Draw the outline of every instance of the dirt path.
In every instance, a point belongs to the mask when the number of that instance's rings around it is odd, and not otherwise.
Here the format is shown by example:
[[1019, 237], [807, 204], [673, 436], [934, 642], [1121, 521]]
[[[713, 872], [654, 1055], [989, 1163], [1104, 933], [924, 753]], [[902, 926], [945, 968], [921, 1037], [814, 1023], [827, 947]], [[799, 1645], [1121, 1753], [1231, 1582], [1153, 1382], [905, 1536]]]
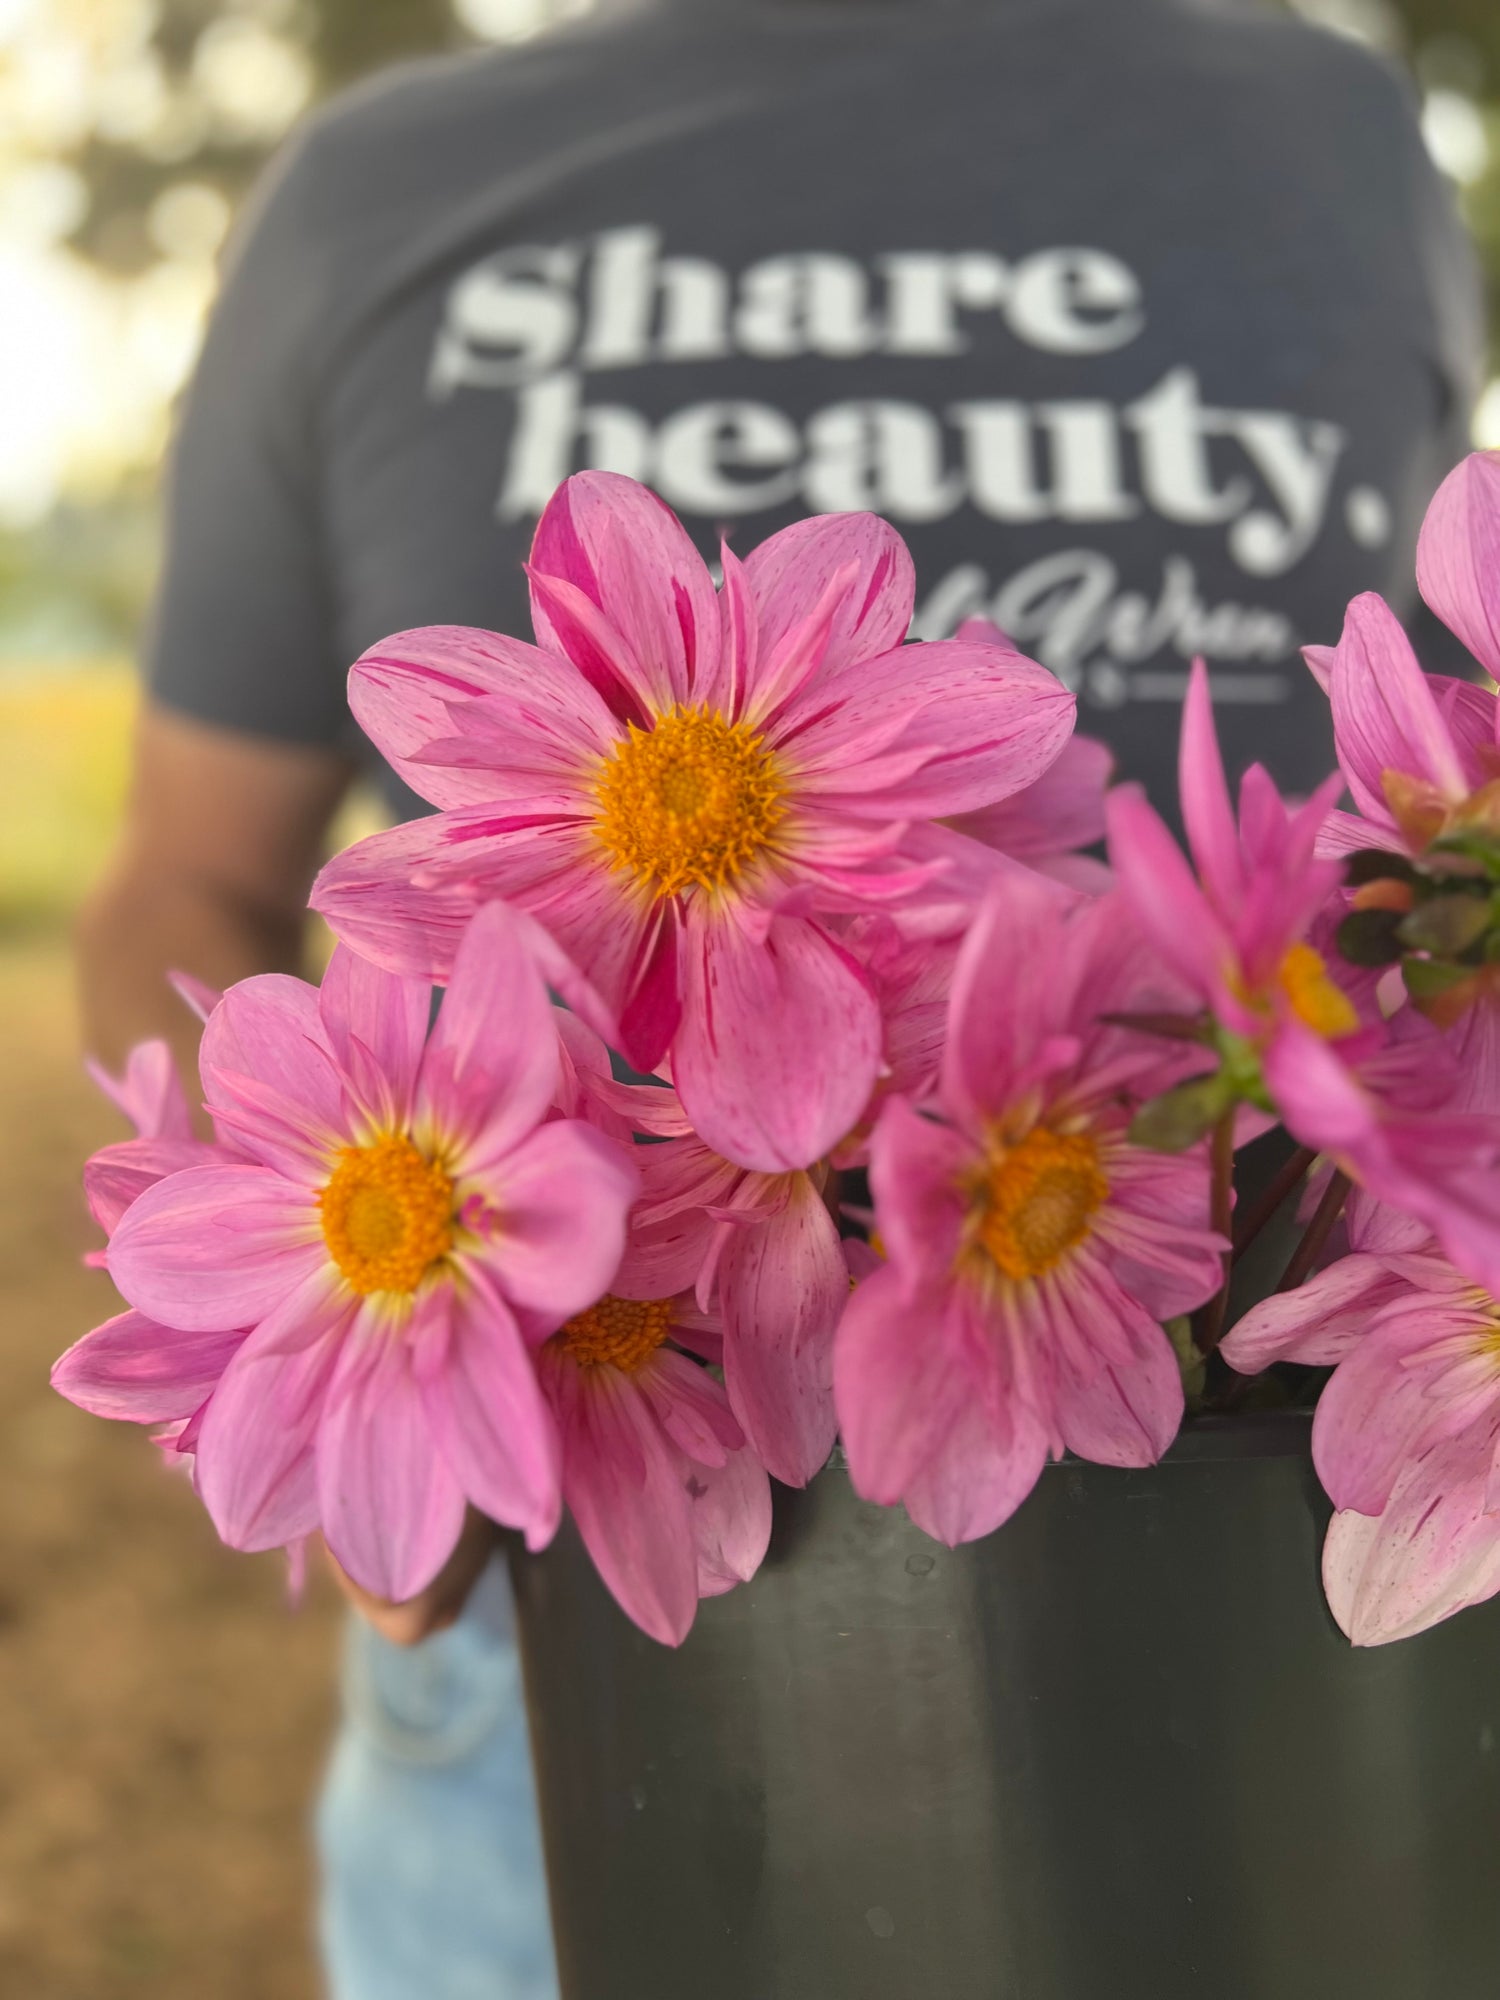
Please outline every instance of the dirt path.
[[223, 1552], [190, 1493], [163, 1471], [142, 1432], [84, 1417], [47, 1388], [48, 1364], [73, 1337], [115, 1309], [106, 1280], [77, 1266], [93, 1235], [78, 1193], [78, 1166], [89, 1148], [124, 1133], [78, 1072], [68, 966], [60, 943], [0, 947], [0, 1250], [4, 1311], [0, 1343], [0, 1993], [26, 2000], [309, 2000], [318, 1991], [308, 1947], [307, 1813], [329, 1724], [337, 1610], [321, 1589], [299, 1613], [286, 1610], [282, 1561]]

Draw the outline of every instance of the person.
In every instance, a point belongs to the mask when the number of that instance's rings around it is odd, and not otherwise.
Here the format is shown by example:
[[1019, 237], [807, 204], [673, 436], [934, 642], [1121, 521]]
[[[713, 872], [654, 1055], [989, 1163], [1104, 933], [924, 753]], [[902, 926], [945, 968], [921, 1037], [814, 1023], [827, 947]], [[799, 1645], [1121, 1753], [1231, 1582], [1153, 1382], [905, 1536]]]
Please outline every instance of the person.
[[[105, 1058], [152, 1032], [191, 1039], [163, 978], [175, 966], [215, 984], [301, 962], [304, 897], [337, 804], [365, 755], [344, 701], [348, 663], [387, 632], [436, 622], [528, 631], [523, 561], [533, 520], [559, 480], [583, 465], [625, 471], [653, 485], [710, 553], [723, 527], [741, 551], [800, 513], [873, 508], [907, 535], [919, 574], [918, 637], [985, 615], [1079, 691], [1081, 727], [1110, 741], [1122, 771], [1167, 794], [1189, 660], [1204, 653], [1230, 752], [1304, 788], [1332, 767], [1325, 703], [1298, 664], [1300, 642], [1335, 639], [1345, 600], [1365, 588], [1405, 604], [1421, 508], [1463, 446], [1481, 344], [1475, 275], [1449, 196], [1426, 159], [1404, 85], [1369, 53], [1249, 0], [638, 0], [544, 36], [523, 50], [425, 62], [364, 87], [311, 120], [272, 173], [240, 231], [174, 447], [165, 568], [149, 638], [133, 792], [119, 854], [85, 915], [81, 943], [88, 1035]], [[554, 1990], [507, 1589], [476, 1521], [446, 1575], [412, 1607], [365, 1604], [322, 1824], [329, 1976], [340, 2000], [543, 1995]], [[392, 813], [422, 808], [384, 773]]]

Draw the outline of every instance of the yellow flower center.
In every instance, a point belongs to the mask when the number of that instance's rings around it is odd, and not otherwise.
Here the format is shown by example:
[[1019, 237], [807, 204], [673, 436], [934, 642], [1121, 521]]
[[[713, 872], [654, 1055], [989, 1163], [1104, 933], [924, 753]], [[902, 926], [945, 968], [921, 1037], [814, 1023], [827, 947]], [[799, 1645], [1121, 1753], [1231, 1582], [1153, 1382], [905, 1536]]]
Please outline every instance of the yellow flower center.
[[628, 869], [659, 897], [677, 894], [693, 884], [713, 892], [733, 883], [771, 840], [785, 813], [786, 783], [762, 737], [744, 722], [730, 722], [714, 708], [675, 706], [646, 731], [630, 723], [627, 738], [605, 760], [595, 780], [595, 833], [618, 869]]
[[1304, 942], [1290, 947], [1278, 970], [1278, 982], [1296, 1016], [1322, 1038], [1334, 1040], [1355, 1032], [1359, 1026], [1359, 1016], [1350, 999], [1329, 976], [1324, 961], [1317, 951]]
[[634, 1301], [608, 1295], [564, 1324], [557, 1335], [573, 1360], [584, 1366], [606, 1365], [634, 1374], [666, 1340], [672, 1323], [673, 1300]]
[[1005, 1276], [1016, 1281], [1038, 1278], [1052, 1269], [1089, 1234], [1093, 1216], [1109, 1195], [1109, 1183], [1101, 1168], [1096, 1140], [1085, 1134], [1064, 1135], [1038, 1126], [1016, 1144], [994, 1152], [973, 1189], [977, 1204], [976, 1240]]
[[383, 1291], [412, 1293], [430, 1269], [453, 1246], [454, 1192], [449, 1177], [404, 1135], [388, 1133], [368, 1145], [342, 1147], [334, 1172], [318, 1196], [322, 1228], [332, 1259], [355, 1291], [363, 1295]]

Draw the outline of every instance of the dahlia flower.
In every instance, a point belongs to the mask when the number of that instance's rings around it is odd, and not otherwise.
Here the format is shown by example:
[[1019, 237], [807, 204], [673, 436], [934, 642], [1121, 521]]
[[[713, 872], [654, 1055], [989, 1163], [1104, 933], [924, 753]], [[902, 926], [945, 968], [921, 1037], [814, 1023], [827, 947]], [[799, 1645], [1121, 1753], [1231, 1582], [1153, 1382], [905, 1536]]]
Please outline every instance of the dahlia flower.
[[326, 867], [311, 899], [339, 935], [394, 972], [443, 979], [474, 904], [501, 897], [539, 917], [598, 990], [613, 1015], [607, 1033], [639, 1071], [654, 1072], [666, 1054], [695, 1128], [722, 1157], [770, 1173], [806, 1167], [825, 1154], [862, 1112], [879, 1064], [879, 1014], [867, 981], [831, 928], [842, 916], [909, 897], [944, 863], [914, 860], [905, 845], [908, 823], [983, 808], [1035, 781], [1061, 750], [1072, 728], [1074, 701], [1050, 673], [1000, 644], [963, 642], [902, 646], [914, 603], [912, 563], [896, 532], [871, 515], [828, 516], [792, 525], [740, 561], [725, 549], [721, 594], [675, 516], [647, 490], [615, 474], [583, 473], [561, 487], [539, 522], [529, 570], [537, 645], [458, 627], [403, 633], [372, 647], [350, 673], [350, 706], [379, 750], [441, 813], [361, 842]]
[[1316, 837], [1343, 782], [1335, 775], [1302, 808], [1288, 809], [1264, 769], [1253, 765], [1242, 782], [1238, 821], [1232, 808], [1213, 721], [1206, 669], [1194, 663], [1184, 708], [1179, 759], [1180, 802], [1192, 867], [1138, 785], [1117, 787], [1106, 799], [1110, 858], [1118, 881], [1155, 945], [1226, 1029], [1258, 1047], [1268, 1046], [1291, 1023], [1300, 1022], [1317, 1035], [1337, 1040], [1361, 1028], [1356, 1008], [1307, 939], [1309, 930], [1343, 880], [1340, 862], [1314, 858]]
[[[58, 1360], [51, 1373], [52, 1385], [68, 1400], [100, 1417], [171, 1427], [171, 1450], [192, 1451], [200, 1412], [245, 1335], [245, 1329], [188, 1335], [164, 1327], [137, 1311], [126, 1310], [85, 1335]], [[84, 1166], [84, 1187], [91, 1214], [109, 1238], [137, 1199], [167, 1175], [192, 1167], [229, 1163], [242, 1158], [233, 1148], [194, 1137], [189, 1106], [168, 1044], [154, 1039], [131, 1049], [123, 1075], [116, 1080], [92, 1060], [86, 1067], [99, 1088], [136, 1126], [137, 1137], [102, 1147]], [[107, 1262], [107, 1252], [90, 1252], [85, 1261], [99, 1267]]]
[[1500, 1591], [1500, 1497], [1495, 1466], [1500, 1450], [1500, 1301], [1453, 1266], [1434, 1243], [1382, 1239], [1352, 1228], [1355, 1249], [1302, 1287], [1252, 1308], [1224, 1340], [1222, 1352], [1235, 1367], [1251, 1373], [1278, 1359], [1337, 1366], [1320, 1396], [1313, 1424], [1313, 1456], [1321, 1480], [1338, 1510], [1325, 1540], [1323, 1574], [1329, 1604], [1342, 1630], [1357, 1645], [1375, 1645], [1412, 1635]]
[[606, 1086], [594, 1093], [657, 1142], [640, 1149], [642, 1194], [632, 1214], [628, 1246], [612, 1289], [634, 1299], [652, 1299], [679, 1292], [695, 1293], [701, 1307], [715, 1309], [723, 1344], [713, 1357], [721, 1363], [730, 1408], [761, 1463], [783, 1483], [802, 1487], [826, 1462], [837, 1432], [832, 1383], [832, 1342], [850, 1288], [838, 1231], [825, 1199], [829, 1168], [772, 1175], [739, 1168], [715, 1153], [693, 1132], [673, 1091], [648, 1087]]
[[1175, 1082], [1202, 1053], [1106, 1023], [1105, 1011], [1157, 1008], [1174, 994], [1117, 895], [1085, 901], [1020, 872], [988, 898], [964, 943], [955, 972], [942, 1074], [930, 1116], [898, 1096], [884, 1105], [873, 1134], [871, 1172], [877, 1226], [888, 1262], [854, 1289], [835, 1340], [834, 1378], [840, 1424], [857, 1490], [881, 1504], [903, 1499], [916, 1524], [950, 1545], [991, 1532], [1024, 1500], [1051, 1451], [1123, 1466], [1154, 1462], [1175, 1435], [1184, 1405], [1178, 1362], [1160, 1322], [1199, 1305], [1219, 1287], [1224, 1241], [1209, 1228], [1209, 1169], [1202, 1146], [1172, 1157], [1130, 1144], [1132, 1108]]
[[1420, 1218], [1456, 1256], [1478, 1263], [1500, 1287], [1500, 1188], [1491, 1169], [1500, 1156], [1500, 1124], [1455, 1101], [1459, 1075], [1450, 1049], [1421, 1021], [1381, 1019], [1370, 976], [1343, 965], [1330, 944], [1343, 863], [1313, 852], [1342, 779], [1336, 774], [1301, 808], [1289, 809], [1264, 771], [1253, 766], [1243, 781], [1238, 822], [1232, 810], [1213, 724], [1206, 672], [1196, 664], [1185, 705], [1180, 770], [1183, 817], [1196, 874], [1136, 787], [1109, 794], [1110, 855], [1121, 887], [1156, 947], [1205, 1002], [1222, 1033], [1227, 1065], [1250, 1091], [1260, 1091], [1300, 1143], [1330, 1156], [1370, 1196]]
[[687, 1635], [700, 1598], [720, 1594], [753, 1576], [765, 1554], [772, 1524], [769, 1482], [714, 1376], [670, 1343], [716, 1350], [715, 1322], [697, 1310], [690, 1297], [633, 1300], [609, 1294], [573, 1317], [543, 1345], [537, 1358], [539, 1378], [560, 1432], [562, 1494], [600, 1575], [625, 1612], [654, 1639], [675, 1646]]
[[[1394, 612], [1374, 593], [1352, 600], [1337, 648], [1307, 648], [1308, 663], [1330, 696], [1337, 756], [1360, 816], [1333, 814], [1324, 843], [1332, 852], [1379, 845], [1417, 856], [1439, 838], [1500, 835], [1500, 707], [1493, 692], [1468, 681], [1424, 673]], [[1423, 597], [1492, 678], [1500, 676], [1500, 453], [1473, 453], [1446, 477], [1429, 507], [1419, 538], [1416, 573]]]
[[335, 952], [320, 992], [285, 976], [251, 978], [227, 992], [204, 1028], [200, 1064], [209, 1112], [244, 1160], [187, 1167], [142, 1192], [114, 1228], [106, 1263], [125, 1299], [190, 1353], [216, 1340], [235, 1343], [196, 1430], [197, 1486], [224, 1540], [242, 1549], [280, 1546], [317, 1527], [355, 1581], [387, 1598], [408, 1599], [432, 1580], [457, 1540], [467, 1501], [541, 1545], [554, 1532], [560, 1508], [557, 1432], [538, 1385], [530, 1347], [602, 1294], [618, 1263], [637, 1175], [630, 1152], [588, 1124], [548, 1118], [559, 1069], [556, 1015], [521, 918], [498, 906], [480, 912], [457, 950], [449, 990], [430, 1034], [428, 984], [379, 971], [344, 948]]

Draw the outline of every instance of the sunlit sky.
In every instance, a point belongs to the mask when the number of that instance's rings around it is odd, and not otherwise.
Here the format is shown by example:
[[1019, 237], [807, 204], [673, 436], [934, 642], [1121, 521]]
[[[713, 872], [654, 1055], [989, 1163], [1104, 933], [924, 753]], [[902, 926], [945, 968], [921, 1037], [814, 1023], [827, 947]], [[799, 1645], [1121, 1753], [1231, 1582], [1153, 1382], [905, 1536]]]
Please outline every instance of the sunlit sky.
[[[230, 218], [224, 197], [187, 167], [155, 200], [147, 221], [155, 262], [131, 280], [107, 275], [65, 245], [87, 202], [86, 187], [66, 156], [91, 135], [132, 146], [161, 165], [189, 158], [208, 133], [273, 144], [307, 106], [314, 85], [309, 63], [285, 23], [293, 14], [292, 0], [239, 0], [199, 34], [185, 86], [171, 87], [150, 45], [157, 14], [151, 0], [0, 0], [0, 526], [23, 527], [41, 520], [61, 497], [103, 498], [124, 475], [155, 460], [164, 438], [172, 400], [192, 365], [213, 291], [215, 260]], [[1460, 183], [1481, 177], [1490, 161], [1486, 124], [1473, 103], [1452, 89], [1428, 92], [1422, 126], [1435, 159]], [[589, 0], [455, 0], [455, 13], [471, 31], [490, 40], [521, 40]], [[1357, 28], [1372, 0], [1304, 0], [1304, 10]], [[1478, 412], [1478, 441], [1500, 447], [1500, 383], [1494, 383]]]

